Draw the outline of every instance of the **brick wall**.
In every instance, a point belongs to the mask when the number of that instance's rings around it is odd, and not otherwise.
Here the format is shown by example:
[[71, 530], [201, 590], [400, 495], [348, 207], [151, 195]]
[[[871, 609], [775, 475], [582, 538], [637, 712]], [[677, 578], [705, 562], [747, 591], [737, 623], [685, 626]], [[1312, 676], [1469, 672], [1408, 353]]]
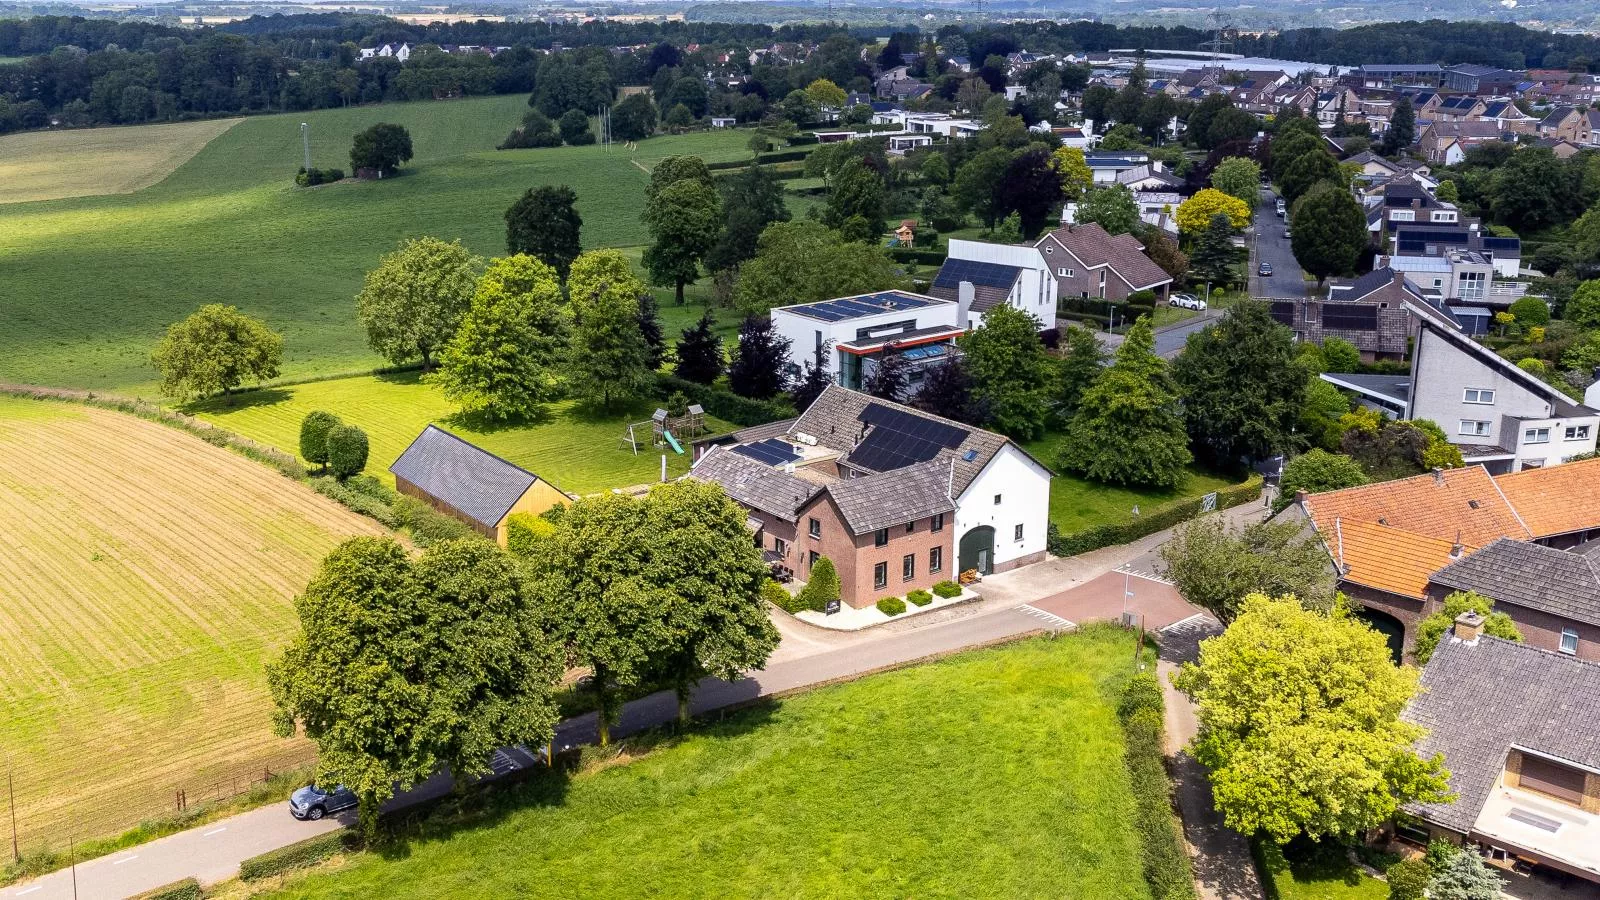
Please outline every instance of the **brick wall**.
[[[908, 591], [919, 588], [926, 589], [939, 581], [954, 578], [954, 513], [945, 514], [943, 530], [933, 533], [929, 517], [916, 520], [908, 533], [905, 522], [888, 528], [888, 544], [876, 547], [874, 533], [853, 536], [833, 500], [824, 494], [799, 513], [794, 556], [805, 559], [794, 566], [798, 578], [808, 579], [810, 571], [809, 554], [814, 551], [832, 560], [839, 575], [843, 602], [855, 608], [866, 608], [885, 596], [904, 597]], [[929, 572], [929, 551], [936, 547], [942, 550], [942, 563], [940, 572]], [[887, 584], [880, 588], [874, 583], [874, 568], [879, 561], [887, 565]], [[908, 553], [915, 556], [914, 576], [909, 580], [902, 578], [903, 559]], [[809, 521], [814, 517], [819, 522], [820, 537], [810, 537]]]
[[1414, 648], [1417, 634], [1417, 626], [1423, 615], [1423, 601], [1386, 592], [1347, 582], [1339, 584], [1339, 589], [1366, 608], [1391, 615], [1400, 621], [1404, 627], [1404, 640], [1405, 654], [1409, 658]]
[[[1580, 658], [1600, 662], [1600, 627], [1497, 600], [1495, 610], [1507, 614], [1517, 626], [1527, 645], [1550, 651], [1560, 651], [1560, 640], [1563, 628], [1570, 628], [1578, 631], [1578, 646], [1576, 655]], [[1430, 614], [1442, 608], [1443, 601], [1454, 589], [1431, 583], [1428, 590], [1428, 600], [1424, 615]]]

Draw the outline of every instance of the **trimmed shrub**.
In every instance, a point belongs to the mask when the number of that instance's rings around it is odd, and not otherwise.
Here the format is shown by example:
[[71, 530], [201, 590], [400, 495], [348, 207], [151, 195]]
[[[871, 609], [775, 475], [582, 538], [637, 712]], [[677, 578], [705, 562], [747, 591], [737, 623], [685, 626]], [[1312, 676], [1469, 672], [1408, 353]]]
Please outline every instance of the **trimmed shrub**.
[[929, 591], [921, 589], [916, 589], [908, 593], [905, 599], [909, 602], [919, 607], [926, 606], [932, 602], [933, 596]]
[[548, 520], [528, 513], [514, 513], [507, 518], [507, 550], [513, 554], [525, 556], [532, 555], [540, 541], [555, 533], [555, 525]]
[[768, 579], [763, 582], [760, 591], [762, 599], [786, 611], [795, 612], [789, 608], [795, 604], [795, 597], [778, 582], [772, 579]]
[[891, 248], [886, 251], [892, 260], [899, 262], [911, 262], [933, 266], [941, 266], [947, 257], [946, 253], [935, 250], [923, 250], [912, 248]]
[[957, 597], [961, 594], [963, 589], [957, 582], [950, 580], [946, 580], [936, 583], [931, 589], [933, 593], [942, 598], [949, 599]]
[[875, 604], [877, 609], [886, 615], [891, 617], [902, 614], [906, 611], [906, 605], [905, 601], [898, 597], [890, 596], [879, 599]]
[[327, 476], [312, 479], [312, 486], [317, 492], [338, 502], [353, 511], [371, 518], [388, 528], [397, 528], [400, 524], [399, 520], [391, 506], [382, 500], [376, 499], [357, 490], [350, 489], [347, 485]]
[[315, 865], [351, 849], [353, 838], [347, 830], [339, 830], [314, 837], [243, 861], [240, 865], [240, 879], [247, 882], [256, 881], [296, 869]]
[[840, 599], [840, 582], [834, 565], [828, 557], [822, 556], [812, 568], [811, 578], [799, 593], [796, 599], [799, 609], [808, 609], [825, 612], [828, 602]]
[[1423, 900], [1431, 874], [1427, 863], [1419, 859], [1411, 859], [1398, 862], [1390, 866], [1385, 872], [1389, 887], [1389, 900]]
[[335, 168], [325, 169], [299, 167], [294, 181], [298, 186], [305, 187], [341, 181], [345, 176], [343, 170]]
[[202, 887], [195, 878], [191, 877], [157, 887], [134, 896], [129, 900], [202, 900], [204, 893]]
[[369, 452], [369, 444], [367, 434], [357, 426], [341, 424], [333, 427], [328, 433], [327, 450], [327, 463], [334, 476], [342, 481], [362, 471], [366, 464]]
[[1153, 896], [1159, 900], [1193, 900], [1195, 893], [1189, 863], [1172, 810], [1171, 787], [1164, 764], [1162, 703], [1159, 687], [1152, 675], [1140, 675], [1129, 681], [1119, 705], [1119, 714], [1124, 714], [1125, 764], [1128, 770], [1135, 801], [1135, 827], [1140, 839], [1142, 872]]
[[[1195, 498], [1162, 508], [1153, 513], [1128, 523], [1097, 526], [1065, 536], [1060, 535], [1053, 523], [1049, 526], [1047, 546], [1050, 553], [1059, 556], [1073, 556], [1104, 547], [1128, 543], [1157, 532], [1173, 527], [1201, 514], [1202, 498]], [[1226, 509], [1260, 499], [1262, 485], [1259, 479], [1253, 479], [1248, 483], [1218, 491], [1216, 510]]]
[[465, 523], [451, 516], [438, 512], [419, 500], [410, 497], [400, 496], [394, 501], [393, 508], [397, 526], [407, 529], [418, 544], [425, 548], [441, 541], [483, 536]]
[[325, 469], [328, 461], [328, 436], [332, 429], [342, 424], [342, 420], [334, 414], [326, 411], [317, 410], [309, 413], [302, 419], [299, 441], [300, 456], [308, 462], [316, 464]]
[[1141, 673], [1133, 677], [1126, 686], [1118, 707], [1119, 718], [1125, 722], [1141, 711], [1150, 710], [1161, 713], [1164, 707], [1163, 697], [1157, 677], [1152, 673]]
[[724, 388], [696, 383], [670, 374], [657, 373], [657, 391], [660, 397], [665, 398], [680, 392], [691, 402], [700, 404], [708, 414], [743, 427], [748, 427], [793, 417], [797, 414], [792, 405], [783, 399], [757, 400], [740, 396]]

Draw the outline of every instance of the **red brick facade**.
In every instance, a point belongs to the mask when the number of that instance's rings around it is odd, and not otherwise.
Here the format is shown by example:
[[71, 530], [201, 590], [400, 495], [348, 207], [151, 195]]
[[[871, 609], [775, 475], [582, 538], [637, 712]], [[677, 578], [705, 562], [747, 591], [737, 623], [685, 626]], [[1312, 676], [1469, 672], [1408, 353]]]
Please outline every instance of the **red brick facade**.
[[[814, 555], [832, 560], [841, 584], [841, 600], [855, 608], [865, 608], [888, 596], [904, 597], [912, 589], [927, 589], [937, 582], [955, 578], [954, 535], [954, 513], [943, 514], [941, 530], [932, 530], [939, 517], [918, 519], [910, 523], [900, 523], [886, 529], [887, 543], [879, 547], [876, 533], [852, 535], [833, 499], [823, 493], [800, 511], [797, 525], [754, 510], [750, 515], [763, 523], [762, 549], [781, 552], [797, 580], [809, 581]], [[878, 565], [882, 563], [886, 583], [879, 587], [876, 578]], [[912, 578], [904, 577], [906, 556], [912, 556]], [[815, 519], [817, 536], [812, 535], [811, 521]], [[938, 570], [931, 567], [937, 555]]]
[[[1494, 609], [1509, 616], [1523, 636], [1526, 645], [1549, 651], [1559, 652], [1563, 629], [1573, 629], [1578, 635], [1576, 657], [1593, 661], [1600, 661], [1600, 627], [1572, 620], [1504, 601], [1495, 601]], [[1442, 608], [1443, 599], [1455, 590], [1439, 584], [1429, 584], [1425, 616]], [[1408, 627], [1408, 647], [1414, 634]]]

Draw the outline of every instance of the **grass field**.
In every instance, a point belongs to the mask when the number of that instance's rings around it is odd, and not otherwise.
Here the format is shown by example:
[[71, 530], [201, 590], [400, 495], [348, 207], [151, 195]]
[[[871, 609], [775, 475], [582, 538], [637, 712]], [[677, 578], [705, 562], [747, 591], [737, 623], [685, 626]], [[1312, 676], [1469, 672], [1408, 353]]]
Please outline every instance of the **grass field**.
[[0, 750], [15, 768], [19, 828], [25, 849], [121, 830], [152, 814], [172, 811], [174, 789], [187, 786], [197, 800], [201, 784], [307, 754], [308, 746], [271, 735], [262, 665], [289, 638], [295, 619], [290, 600], [304, 585], [323, 555], [344, 536], [378, 532], [377, 526], [261, 465], [176, 430], [118, 413], [65, 404], [0, 397], [0, 595]]
[[1133, 509], [1137, 506], [1142, 516], [1147, 516], [1163, 506], [1227, 488], [1240, 482], [1191, 466], [1187, 480], [1180, 488], [1169, 490], [1139, 489], [1099, 483], [1061, 472], [1056, 457], [1060, 436], [1052, 435], [1040, 440], [1023, 444], [1028, 451], [1058, 472], [1051, 484], [1050, 519], [1064, 535], [1101, 525], [1126, 523], [1133, 520]]
[[[564, 491], [585, 494], [658, 480], [661, 452], [646, 447], [636, 456], [619, 442], [627, 423], [647, 421], [656, 405], [653, 401], [616, 415], [590, 415], [569, 401], [552, 405], [547, 421], [524, 425], [496, 427], [456, 416], [454, 407], [435, 389], [420, 382], [417, 372], [330, 380], [247, 393], [231, 408], [216, 400], [191, 410], [211, 422], [292, 453], [297, 451], [300, 423], [307, 412], [322, 408], [368, 431], [371, 446], [367, 471], [392, 485], [393, 479], [386, 469], [428, 423], [434, 423], [537, 474]], [[670, 475], [687, 472], [690, 456], [668, 453]], [[710, 418], [707, 423], [717, 432], [731, 430], [733, 425]]]
[[572, 897], [961, 897], [1148, 898], [1131, 821], [1133, 810], [1114, 698], [1128, 675], [1131, 637], [1112, 629], [1095, 629], [1054, 640], [1038, 639], [822, 689], [732, 717], [623, 766], [565, 779], [549, 775], [520, 789], [482, 823], [424, 835], [392, 854], [359, 856], [338, 871], [312, 875], [276, 895], [300, 898], [568, 896]]
[[158, 183], [202, 149], [206, 144], [242, 120], [219, 119], [172, 124], [119, 128], [27, 132], [0, 136], [0, 204], [134, 192]]
[[1349, 861], [1342, 846], [1333, 845], [1311, 848], [1293, 843], [1287, 848], [1280, 848], [1273, 844], [1257, 842], [1252, 848], [1264, 878], [1269, 900], [1387, 900], [1390, 895], [1387, 883], [1369, 876]]
[[[297, 376], [354, 370], [376, 365], [353, 313], [362, 275], [402, 239], [427, 234], [457, 240], [484, 256], [504, 253], [504, 211], [527, 187], [563, 182], [578, 191], [585, 247], [638, 246], [648, 239], [639, 215], [648, 169], [664, 156], [687, 153], [718, 161], [746, 157], [746, 133], [724, 131], [651, 138], [632, 151], [595, 147], [494, 151], [527, 107], [523, 95], [440, 102], [421, 102], [248, 118], [213, 140], [163, 182], [137, 193], [0, 206], [0, 268], [5, 274], [5, 328], [0, 330], [0, 380], [153, 394], [154, 377], [146, 357], [167, 326], [207, 302], [228, 302], [262, 318], [285, 335], [284, 375]], [[403, 124], [411, 131], [416, 157], [396, 179], [296, 189], [291, 176], [301, 161], [299, 125], [310, 122], [315, 165], [346, 168], [352, 134], [379, 120]]]

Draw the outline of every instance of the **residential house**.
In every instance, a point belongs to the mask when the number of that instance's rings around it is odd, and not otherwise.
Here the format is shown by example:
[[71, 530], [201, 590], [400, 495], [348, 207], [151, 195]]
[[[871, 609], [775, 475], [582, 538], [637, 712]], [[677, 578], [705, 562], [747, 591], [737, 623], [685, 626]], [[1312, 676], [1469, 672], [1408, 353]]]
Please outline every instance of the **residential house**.
[[1441, 755], [1449, 777], [1450, 801], [1407, 805], [1398, 819], [1400, 834], [1420, 844], [1438, 836], [1475, 848], [1500, 865], [1528, 864], [1588, 882], [1592, 894], [1600, 877], [1600, 737], [1600, 665], [1532, 646], [1483, 635], [1479, 616], [1460, 617], [1422, 671], [1420, 688], [1401, 717], [1427, 730], [1416, 746], [1422, 758]]
[[1395, 176], [1370, 189], [1362, 198], [1368, 217], [1369, 229], [1380, 241], [1384, 232], [1391, 232], [1398, 224], [1420, 222], [1452, 226], [1459, 222], [1459, 210], [1454, 205], [1439, 200], [1410, 173]]
[[[1428, 219], [1409, 222], [1395, 220], [1390, 223], [1393, 258], [1420, 257], [1443, 257], [1455, 252], [1474, 251], [1491, 260], [1495, 274], [1504, 280], [1518, 277], [1522, 257], [1520, 239], [1515, 237], [1501, 237], [1484, 233], [1477, 221], [1458, 221], [1453, 224], [1445, 220], [1431, 221], [1436, 210], [1429, 208]], [[1494, 303], [1493, 284], [1481, 296], [1468, 285], [1466, 294], [1446, 292], [1446, 296], [1457, 296]]]
[[1034, 317], [1040, 329], [1055, 328], [1058, 283], [1044, 255], [1036, 246], [1011, 245], [951, 238], [948, 243], [947, 256], [928, 291], [930, 296], [957, 302], [960, 307], [959, 322], [969, 330], [982, 327], [984, 315], [998, 305], [1008, 305]]
[[1540, 120], [1524, 112], [1513, 102], [1506, 100], [1497, 100], [1485, 104], [1485, 108], [1478, 116], [1481, 120], [1494, 122], [1503, 133], [1524, 134], [1535, 134]]
[[1406, 97], [1411, 100], [1414, 114], [1418, 121], [1424, 121], [1431, 120], [1434, 112], [1443, 101], [1443, 96], [1436, 91], [1428, 90], [1419, 90], [1415, 91], [1397, 91], [1395, 95], [1396, 102], [1402, 97]]
[[1360, 116], [1360, 96], [1348, 88], [1340, 88], [1335, 90], [1318, 92], [1315, 97], [1315, 115], [1320, 124], [1333, 126], [1341, 117], [1347, 122], [1352, 122]]
[[1523, 78], [1516, 73], [1496, 67], [1473, 64], [1461, 64], [1444, 69], [1442, 87], [1450, 91], [1469, 94], [1504, 94], [1512, 90]]
[[1321, 94], [1315, 87], [1292, 82], [1275, 88], [1270, 101], [1275, 111], [1291, 108], [1297, 109], [1304, 115], [1312, 115], [1317, 108]]
[[1581, 110], [1568, 106], [1558, 106], [1538, 123], [1538, 134], [1542, 137], [1568, 141], [1582, 145], [1595, 143], [1595, 135], [1592, 110]]
[[688, 477], [719, 484], [748, 511], [750, 528], [771, 565], [804, 582], [823, 556], [838, 570], [843, 602], [857, 609], [873, 605], [879, 598], [925, 588], [969, 570], [990, 575], [1045, 559], [1051, 472], [1009, 438], [831, 384], [799, 417], [736, 435], [734, 444], [708, 443]]
[[1436, 120], [1463, 120], [1480, 116], [1488, 105], [1474, 95], [1457, 95], [1444, 98], [1431, 115]]
[[536, 515], [568, 501], [569, 496], [538, 476], [433, 425], [428, 425], [389, 468], [399, 493], [423, 501], [436, 510], [456, 518], [504, 546], [507, 540], [507, 521], [512, 514]]
[[1484, 143], [1501, 139], [1502, 131], [1494, 121], [1470, 120], [1455, 121], [1433, 121], [1423, 129], [1418, 139], [1418, 145], [1425, 159], [1430, 163], [1452, 165], [1464, 161], [1467, 150]]
[[1085, 154], [1085, 160], [1091, 172], [1093, 185], [1106, 185], [1117, 183], [1120, 176], [1127, 172], [1148, 167], [1158, 172], [1163, 170], [1163, 163], [1158, 160], [1152, 162], [1147, 154], [1136, 152], [1091, 152]]
[[1121, 300], [1138, 291], [1152, 291], [1160, 302], [1166, 300], [1173, 278], [1145, 255], [1143, 245], [1131, 234], [1110, 235], [1097, 223], [1064, 226], [1042, 236], [1034, 245], [1042, 253], [1058, 284], [1058, 296]]
[[1510, 617], [1529, 646], [1600, 662], [1600, 573], [1592, 556], [1507, 537], [1498, 539], [1474, 553], [1458, 558], [1430, 576], [1425, 609], [1430, 614], [1441, 607], [1446, 596], [1457, 591], [1471, 591], [1494, 600], [1495, 610]]
[[1367, 361], [1404, 359], [1415, 327], [1407, 302], [1426, 302], [1420, 289], [1392, 270], [1379, 269], [1346, 285], [1332, 285], [1328, 299], [1302, 297], [1271, 300], [1269, 309], [1273, 318], [1293, 331], [1297, 339], [1319, 344], [1327, 338], [1336, 337], [1352, 343]]
[[1092, 128], [1081, 126], [1065, 126], [1051, 128], [1051, 132], [1057, 136], [1063, 146], [1089, 151], [1098, 143], [1098, 138], [1093, 132]]
[[769, 312], [775, 332], [789, 342], [788, 373], [799, 378], [805, 364], [817, 365], [837, 383], [849, 388], [860, 388], [886, 355], [900, 355], [910, 362], [912, 393], [916, 392], [927, 369], [956, 353], [955, 340], [967, 330], [958, 302], [904, 291], [884, 291], [805, 304], [777, 307]]

